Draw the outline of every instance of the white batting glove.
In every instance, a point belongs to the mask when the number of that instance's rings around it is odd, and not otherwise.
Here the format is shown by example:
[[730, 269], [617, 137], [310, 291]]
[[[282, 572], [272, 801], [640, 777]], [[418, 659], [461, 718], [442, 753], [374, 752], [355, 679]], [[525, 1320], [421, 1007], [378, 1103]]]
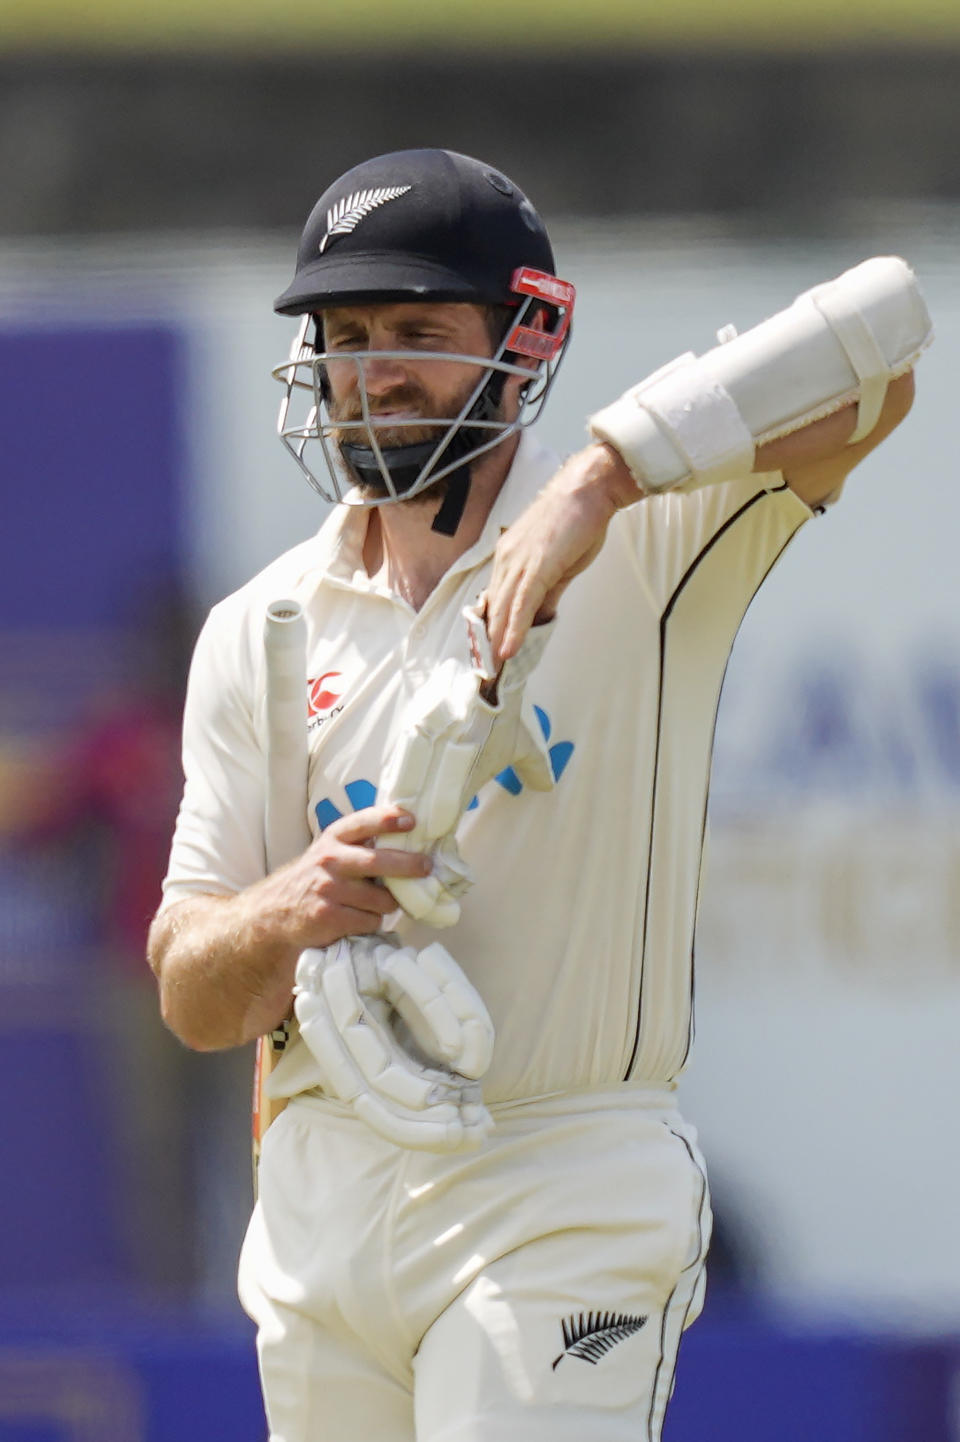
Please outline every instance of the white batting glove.
[[464, 609], [473, 665], [449, 657], [414, 696], [402, 719], [400, 734], [387, 758], [378, 789], [378, 800], [406, 807], [417, 819], [412, 831], [392, 834], [380, 844], [432, 854], [434, 865], [432, 875], [421, 879], [385, 877], [384, 882], [407, 915], [437, 928], [454, 925], [460, 917], [459, 899], [474, 879], [457, 846], [456, 828], [473, 798], [485, 783], [511, 766], [523, 784], [538, 790], [549, 790], [555, 784], [548, 750], [533, 708], [524, 693], [526, 679], [538, 663], [555, 623], [551, 621], [530, 629], [517, 655], [505, 662], [498, 676], [494, 666], [483, 618], [476, 609]]
[[346, 1104], [377, 1133], [400, 1147], [443, 1153], [478, 1146], [494, 1127], [477, 1082], [492, 1060], [494, 1029], [483, 1001], [449, 953], [437, 942], [419, 952], [389, 944], [382, 936], [342, 938], [331, 947], [305, 950], [298, 961], [293, 998], [301, 1035], [322, 1072], [324, 1091]]

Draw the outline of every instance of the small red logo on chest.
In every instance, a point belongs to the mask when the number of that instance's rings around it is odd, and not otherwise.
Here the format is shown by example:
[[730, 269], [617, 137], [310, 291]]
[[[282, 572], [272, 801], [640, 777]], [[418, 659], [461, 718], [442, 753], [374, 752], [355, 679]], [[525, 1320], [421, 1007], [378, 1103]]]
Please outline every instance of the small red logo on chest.
[[330, 709], [341, 696], [340, 691], [330, 689], [327, 683], [341, 675], [340, 671], [330, 671], [315, 679], [307, 679], [308, 719]]

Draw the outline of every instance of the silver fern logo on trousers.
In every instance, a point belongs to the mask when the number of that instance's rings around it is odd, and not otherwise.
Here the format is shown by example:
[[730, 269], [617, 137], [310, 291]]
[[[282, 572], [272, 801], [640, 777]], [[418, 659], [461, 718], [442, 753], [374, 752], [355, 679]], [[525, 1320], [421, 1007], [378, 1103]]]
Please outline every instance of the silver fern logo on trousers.
[[333, 237], [350, 233], [375, 209], [407, 193], [413, 187], [407, 186], [382, 187], [357, 191], [337, 202], [327, 213], [327, 230], [319, 246], [319, 252], [323, 253], [328, 243]]
[[581, 1312], [561, 1320], [564, 1345], [563, 1352], [552, 1362], [552, 1370], [556, 1370], [561, 1361], [568, 1356], [596, 1365], [603, 1356], [618, 1343], [639, 1331], [647, 1321], [647, 1316], [592, 1312], [585, 1314]]

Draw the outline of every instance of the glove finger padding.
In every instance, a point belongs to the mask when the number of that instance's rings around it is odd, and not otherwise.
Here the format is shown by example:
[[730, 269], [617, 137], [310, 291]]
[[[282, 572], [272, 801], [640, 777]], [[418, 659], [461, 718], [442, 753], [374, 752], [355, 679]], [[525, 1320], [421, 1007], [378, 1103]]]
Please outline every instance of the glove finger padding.
[[485, 622], [476, 610], [464, 610], [475, 666], [449, 657], [415, 695], [402, 718], [398, 739], [387, 757], [377, 794], [381, 801], [406, 807], [417, 819], [412, 831], [385, 839], [382, 844], [434, 854], [434, 873], [425, 879], [383, 878], [386, 885], [408, 915], [438, 927], [455, 924], [461, 912], [457, 898], [472, 884], [472, 876], [456, 845], [456, 829], [466, 809], [484, 784], [510, 767], [524, 784], [538, 790], [551, 790], [554, 779], [546, 743], [534, 710], [524, 693], [526, 679], [537, 663], [554, 627], [553, 621], [530, 630], [518, 654], [505, 663], [495, 683], [496, 700], [488, 700], [482, 693], [495, 679], [485, 668], [479, 636], [486, 642]]
[[398, 948], [379, 962], [378, 969], [383, 981], [384, 994], [406, 1023], [418, 1047], [430, 1058], [441, 1061], [464, 1077], [477, 1080], [485, 1074], [492, 1060], [495, 1035], [492, 1021], [482, 999], [448, 951], [440, 943], [433, 943], [418, 954], [411, 948]]
[[[461, 909], [457, 894], [448, 888], [435, 875], [422, 879], [384, 878], [384, 883], [391, 892], [399, 907], [411, 918], [437, 929], [454, 926], [460, 919]], [[473, 882], [471, 877], [461, 889], [465, 890]], [[410, 849], [428, 849], [423, 846]]]
[[[443, 989], [436, 980], [437, 959], [429, 961], [422, 978], [411, 979], [416, 967], [416, 954], [408, 949], [399, 969], [404, 983], [383, 971], [398, 949], [370, 938], [343, 939], [329, 948], [306, 950], [298, 961], [294, 993], [296, 1014], [302, 1037], [319, 1067], [325, 1092], [351, 1107], [357, 1116], [388, 1141], [411, 1149], [446, 1152], [477, 1146], [493, 1127], [476, 1082], [442, 1065], [426, 1066], [403, 1047], [393, 1025], [397, 1014], [385, 996], [388, 989], [403, 997], [408, 1018], [418, 1013], [412, 996], [419, 995], [430, 1014], [417, 1018], [420, 1037], [464, 1057], [467, 1064], [483, 1056], [476, 1036], [489, 1026], [487, 1064], [492, 1053], [492, 1024], [483, 1004], [450, 957], [440, 971]], [[472, 995], [463, 1001], [457, 975]], [[464, 1017], [453, 1022], [455, 1004], [462, 1005]]]

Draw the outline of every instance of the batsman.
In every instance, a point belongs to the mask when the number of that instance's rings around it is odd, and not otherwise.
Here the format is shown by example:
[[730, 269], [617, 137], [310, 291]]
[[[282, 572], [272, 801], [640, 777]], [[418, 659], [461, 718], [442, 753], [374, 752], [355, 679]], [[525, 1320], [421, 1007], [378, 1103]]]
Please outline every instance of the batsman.
[[667, 364], [589, 419], [589, 443], [561, 464], [533, 433], [572, 334], [575, 287], [558, 275], [544, 223], [521, 189], [492, 165], [438, 149], [397, 152], [364, 162], [330, 185], [305, 223], [293, 278], [275, 308], [299, 324], [281, 380], [280, 437], [307, 478], [334, 505], [322, 528], [213, 609], [196, 646], [184, 718], [185, 790], [150, 948], [165, 1022], [188, 1046], [205, 1051], [260, 1041], [258, 1196], [240, 1257], [240, 1298], [254, 1321], [271, 1442], [659, 1442], [682, 1334], [702, 1309], [711, 1221], [705, 1163], [674, 1095], [692, 1039], [693, 956], [714, 723], [729, 652], [750, 600], [798, 530], [836, 499], [848, 474], [909, 412], [916, 361], [932, 332], [912, 271], [897, 257], [874, 257], [809, 290], [755, 328]]

